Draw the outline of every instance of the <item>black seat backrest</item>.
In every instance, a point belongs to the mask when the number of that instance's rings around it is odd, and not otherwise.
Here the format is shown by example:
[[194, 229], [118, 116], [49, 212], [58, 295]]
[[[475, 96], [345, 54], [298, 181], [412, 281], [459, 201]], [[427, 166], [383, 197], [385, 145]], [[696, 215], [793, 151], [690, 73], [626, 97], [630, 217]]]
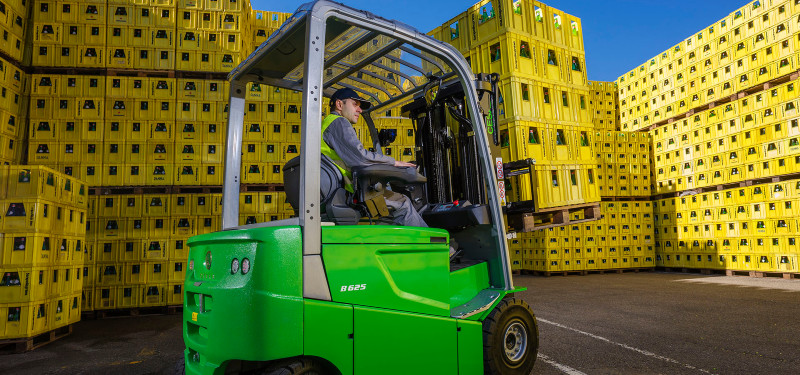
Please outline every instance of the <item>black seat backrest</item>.
[[[325, 155], [321, 155], [320, 192], [320, 203], [321, 207], [326, 207], [327, 202], [330, 202], [336, 192], [336, 190], [343, 187], [343, 176], [333, 161]], [[291, 205], [296, 213], [299, 212], [299, 199], [302, 187], [300, 184], [301, 171], [300, 164], [300, 157], [298, 156], [288, 161], [283, 167], [284, 177], [284, 186], [287, 200]]]

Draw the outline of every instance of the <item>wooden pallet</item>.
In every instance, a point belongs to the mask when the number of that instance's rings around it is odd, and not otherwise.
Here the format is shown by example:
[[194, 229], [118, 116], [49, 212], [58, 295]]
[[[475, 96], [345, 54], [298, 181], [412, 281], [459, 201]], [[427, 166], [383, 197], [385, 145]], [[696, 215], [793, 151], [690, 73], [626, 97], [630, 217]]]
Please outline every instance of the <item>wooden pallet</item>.
[[95, 73], [93, 74], [105, 75], [109, 77], [115, 77], [113, 76], [124, 77], [130, 77], [153, 78], [176, 78], [175, 70], [152, 70], [130, 69], [105, 69], [105, 74]]
[[515, 275], [528, 275], [549, 277], [552, 276], [558, 276], [579, 275], [583, 276], [591, 274], [601, 274], [610, 273], [619, 274], [631, 272], [633, 273], [646, 272], [652, 272], [655, 268], [635, 268], [613, 269], [580, 270], [556, 271], [524, 270], [526, 269], [515, 270], [511, 273]]
[[133, 317], [143, 315], [174, 315], [183, 312], [183, 305], [175, 305], [173, 306], [166, 306], [144, 307], [125, 309], [104, 310], [84, 311], [81, 316], [85, 319], [95, 319], [93, 320], [120, 317]]
[[601, 196], [601, 201], [617, 202], [636, 201], [651, 201], [653, 197], [649, 196], [629, 196], [625, 197], [617, 196]]
[[30, 74], [29, 68], [24, 66], [21, 62], [13, 58], [3, 50], [0, 50], [0, 57], [16, 67], [17, 68], [23, 72], [27, 74]]
[[586, 270], [587, 274], [604, 274], [609, 273], [613, 274], [632, 273], [646, 272], [650, 272], [654, 271], [655, 267], [641, 267], [637, 268], [632, 268], [610, 269], [604, 269]]
[[727, 272], [725, 270], [713, 269], [690, 268], [682, 267], [679, 268], [675, 267], [659, 267], [656, 269], [666, 272], [691, 273], [697, 273], [705, 275], [709, 275], [718, 274], [723, 275]]
[[548, 271], [526, 270], [522, 270], [521, 274], [527, 275], [548, 277], [553, 276], [581, 275], [582, 276], [587, 275], [585, 270], [560, 271]]
[[[534, 212], [512, 213], [507, 214], [509, 226], [517, 231], [523, 232], [527, 232], [544, 229], [598, 220], [604, 218], [600, 211], [600, 202], [592, 202], [590, 203], [540, 209]], [[583, 213], [583, 219], [576, 220], [572, 220], [570, 215], [579, 212]]]
[[33, 350], [53, 342], [71, 334], [74, 327], [70, 324], [32, 337], [13, 339], [0, 340], [0, 353], [7, 354], [17, 354]]
[[131, 187], [95, 187], [89, 188], [89, 195], [110, 195], [133, 194], [211, 194], [222, 193], [222, 186], [133, 186]]
[[2, 51], [0, 51], [0, 56], [27, 74], [47, 74], [70, 75], [96, 75], [112, 77], [130, 77], [153, 78], [166, 78], [215, 80], [226, 81], [228, 73], [224, 72], [179, 71], [177, 70], [153, 70], [131, 69], [105, 68], [60, 67], [22, 67], [18, 62]]
[[699, 268], [673, 267], [659, 267], [658, 269], [667, 272], [690, 273], [697, 273], [705, 275], [743, 276], [748, 277], [765, 278], [767, 277], [789, 279], [800, 279], [800, 273], [784, 272], [768, 272], [762, 271], [740, 270], [708, 269]]
[[752, 271], [725, 270], [725, 274], [728, 276], [744, 276], [760, 278], [770, 277], [788, 279], [800, 279], [800, 274], [796, 273], [782, 272], [774, 272]]
[[214, 80], [218, 80], [227, 81], [227, 77], [228, 73], [214, 72], [183, 71], [176, 71], [176, 78], [183, 79], [191, 79]]
[[284, 184], [249, 184], [251, 185], [240, 184], [240, 192], [269, 192], [284, 191]]

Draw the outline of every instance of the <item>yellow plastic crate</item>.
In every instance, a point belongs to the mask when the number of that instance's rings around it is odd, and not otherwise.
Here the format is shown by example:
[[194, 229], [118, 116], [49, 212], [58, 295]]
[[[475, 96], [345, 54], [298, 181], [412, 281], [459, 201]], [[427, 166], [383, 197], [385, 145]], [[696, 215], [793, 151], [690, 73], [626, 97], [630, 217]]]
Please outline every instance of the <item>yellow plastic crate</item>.
[[24, 303], [48, 298], [50, 289], [49, 270], [47, 267], [17, 267], [4, 265], [0, 273], [2, 279], [0, 289], [0, 298], [6, 303]]
[[94, 310], [112, 310], [117, 308], [117, 286], [96, 286], [93, 290]]
[[142, 307], [165, 306], [167, 297], [167, 282], [163, 283], [150, 283], [142, 287], [141, 286], [142, 294], [142, 298], [141, 302], [138, 306]]
[[221, 185], [223, 176], [221, 163], [216, 163], [212, 164], [208, 163], [202, 163], [200, 170], [199, 184], [201, 185], [208, 186]]
[[181, 283], [184, 281], [186, 272], [187, 264], [187, 259], [176, 259], [175, 260], [171, 260], [167, 263], [169, 267], [169, 274], [168, 278], [170, 283]]
[[116, 308], [122, 309], [133, 308], [139, 307], [139, 302], [141, 299], [141, 287], [137, 284], [125, 284], [125, 285], [117, 287], [115, 291], [116, 291], [115, 299], [116, 303]]
[[179, 143], [184, 141], [193, 142], [198, 142], [202, 141], [202, 133], [198, 123], [197, 125], [194, 121], [186, 121], [177, 123], [176, 130], [176, 136]]
[[94, 293], [94, 288], [90, 286], [88, 287], [84, 287], [81, 292], [80, 296], [81, 302], [81, 311], [93, 311], [94, 309], [93, 301]]
[[169, 241], [165, 239], [155, 240], [151, 239], [149, 240], [145, 240], [142, 244], [143, 250], [141, 259], [150, 261], [153, 260], [161, 260], [166, 259], [169, 253]]
[[49, 311], [47, 300], [38, 301], [21, 304], [8, 303], [0, 304], [0, 312], [8, 318], [0, 320], [0, 339], [7, 339], [31, 337], [51, 329], [47, 317], [48, 309]]

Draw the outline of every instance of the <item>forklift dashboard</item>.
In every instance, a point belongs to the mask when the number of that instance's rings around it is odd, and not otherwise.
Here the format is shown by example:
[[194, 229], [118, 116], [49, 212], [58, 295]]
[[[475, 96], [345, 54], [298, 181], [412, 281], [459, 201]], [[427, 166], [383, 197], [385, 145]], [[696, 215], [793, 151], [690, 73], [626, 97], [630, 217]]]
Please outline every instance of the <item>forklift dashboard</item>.
[[436, 204], [431, 205], [428, 209], [420, 214], [429, 226], [444, 229], [455, 229], [485, 224], [491, 224], [490, 214], [487, 206], [480, 204], [473, 205], [468, 201], [456, 201], [452, 202]]

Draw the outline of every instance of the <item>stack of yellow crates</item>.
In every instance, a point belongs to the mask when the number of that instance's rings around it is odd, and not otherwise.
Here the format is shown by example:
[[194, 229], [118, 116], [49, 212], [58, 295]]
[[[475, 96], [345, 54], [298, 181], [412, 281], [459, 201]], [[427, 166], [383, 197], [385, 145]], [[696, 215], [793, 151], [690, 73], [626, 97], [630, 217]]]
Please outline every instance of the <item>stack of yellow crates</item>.
[[[604, 200], [601, 205], [602, 220], [519, 234], [509, 242], [513, 266], [521, 269], [543, 272], [582, 272], [600, 270], [654, 267], [656, 258], [654, 244], [655, 232], [652, 203], [649, 199], [651, 195], [651, 139], [647, 133], [613, 131], [618, 117], [615, 82], [591, 82], [592, 90], [589, 105], [594, 117], [593, 147], [597, 173], [589, 176], [591, 180], [597, 180], [599, 194]], [[573, 220], [583, 219], [582, 214], [574, 214]]]
[[[37, 0], [33, 2], [32, 16], [33, 34], [30, 39], [32, 43], [31, 54], [31, 63], [35, 66], [79, 67], [88, 68], [105, 67], [105, 63], [109, 57], [107, 53], [112, 48], [106, 49], [106, 29], [107, 19], [117, 19], [121, 17], [115, 10], [109, 16], [109, 6], [106, 1], [93, 1], [89, 0], [77, 1]], [[149, 41], [151, 36], [146, 30], [139, 32], [138, 40]], [[124, 10], [125, 18], [135, 18], [134, 8]], [[131, 52], [124, 57], [128, 59], [134, 59]], [[127, 42], [133, 44], [135, 40], [131, 37]], [[152, 54], [148, 53], [149, 62]], [[143, 41], [138, 45], [146, 45]]]
[[670, 122], [653, 130], [656, 192], [662, 194], [789, 174], [800, 171], [800, 131], [797, 94], [800, 89], [800, 79], [795, 79], [709, 109]]
[[537, 207], [545, 208], [599, 201], [595, 167], [592, 116], [590, 109], [590, 89], [585, 70], [585, 56], [580, 19], [541, 3], [504, 0], [483, 0], [428, 34], [454, 46], [465, 55], [475, 73], [496, 73], [500, 74], [499, 121], [500, 139], [504, 161], [536, 159], [535, 174], [513, 177], [507, 187], [507, 196], [512, 201], [537, 201]]
[[[149, 2], [129, 1], [88, 1], [68, 2], [44, 0], [35, 2], [31, 13], [33, 54], [31, 84], [28, 163], [46, 165], [85, 181], [99, 194], [91, 197], [88, 217], [86, 278], [82, 301], [84, 311], [181, 305], [186, 240], [192, 235], [219, 230], [218, 210], [223, 172], [228, 110], [228, 85], [223, 76], [238, 63], [289, 17], [284, 13], [253, 11], [247, 0], [193, 1], [153, 0]], [[282, 192], [275, 191], [283, 181], [282, 165], [299, 152], [300, 130], [300, 94], [261, 85], [249, 85], [246, 99], [242, 173], [244, 184], [267, 185], [256, 197], [257, 211], [242, 203], [241, 224], [283, 219], [293, 214]]]
[[111, 76], [86, 76], [34, 74], [32, 78], [30, 145], [28, 152], [28, 162], [50, 165], [88, 182], [90, 186], [125, 186], [220, 185], [222, 177], [222, 156], [224, 150], [227, 85], [224, 81], [214, 80]]
[[293, 215], [293, 210], [290, 204], [287, 203], [285, 193], [281, 191], [266, 191], [264, 192], [253, 192], [241, 193], [239, 203], [240, 211], [239, 223], [243, 225], [280, 220], [288, 218]]
[[88, 274], [84, 285], [85, 308], [89, 310], [121, 309], [182, 304], [182, 286], [187, 266], [188, 248], [185, 241], [191, 236], [218, 230], [219, 196], [211, 194], [126, 194], [122, 195], [92, 196], [89, 202], [89, 222], [88, 235], [97, 240], [90, 244], [90, 249], [84, 273]]
[[651, 140], [648, 133], [608, 131], [596, 131], [595, 136], [595, 145], [600, 195], [604, 197], [651, 197]]
[[[544, 272], [574, 272], [583, 273], [587, 271], [636, 268], [650, 268], [655, 267], [653, 209], [651, 201], [601, 202], [601, 208], [604, 218], [596, 221], [539, 230], [529, 233], [517, 234], [517, 238], [511, 239], [509, 245], [512, 258], [519, 257], [523, 260], [520, 269]], [[578, 213], [574, 218], [579, 221], [582, 217]]]
[[[597, 157], [598, 182], [600, 194], [604, 200], [601, 204], [600, 211], [603, 216], [601, 220], [519, 234], [509, 244], [512, 257], [520, 269], [544, 272], [580, 272], [600, 270], [654, 267], [656, 258], [654, 243], [655, 229], [653, 204], [650, 200], [650, 138], [646, 133], [603, 131], [595, 131]], [[583, 219], [582, 214], [578, 213], [571, 219], [576, 220]]]
[[800, 50], [796, 36], [796, 18], [800, 10], [792, 0], [762, 2], [757, 0], [746, 5], [622, 76], [618, 80], [621, 109], [621, 130], [635, 131], [681, 115], [688, 111], [716, 101], [725, 101], [731, 96], [757, 87], [798, 70], [798, 54]]
[[86, 249], [87, 189], [82, 182], [43, 166], [0, 166], [0, 201], [2, 209], [0, 220], [0, 305], [0, 339], [28, 339], [77, 322], [81, 315], [80, 295], [84, 276], [82, 271]]
[[247, 29], [251, 11], [249, 2], [244, 0], [232, 1], [215, 0], [211, 1], [184, 0], [179, 4], [174, 0], [129, 1], [125, 0], [107, 1], [84, 0], [80, 1], [38, 0], [33, 4], [32, 66], [92, 68], [105, 67], [113, 69], [162, 70], [217, 72], [227, 72], [237, 65], [248, 51], [249, 45]]
[[656, 213], [658, 221], [658, 265], [666, 267], [773, 272], [798, 272], [798, 255], [800, 251], [798, 244], [797, 199], [800, 195], [800, 183], [796, 180], [783, 182], [769, 183], [729, 189], [676, 198], [667, 198], [656, 201]]
[[[389, 116], [385, 117], [377, 117], [375, 125], [378, 130], [385, 129], [396, 132], [397, 136], [395, 141], [389, 146], [383, 148], [385, 154], [391, 156], [397, 160], [409, 162], [416, 162], [415, 147], [415, 135], [414, 126], [410, 118], [396, 116]], [[372, 142], [365, 124], [361, 129], [358, 129], [362, 143], [369, 146]]]
[[0, 40], [0, 164], [18, 164], [22, 161], [23, 143], [25, 138], [27, 106], [27, 77], [22, 68], [26, 52], [30, 51], [26, 44], [26, 38], [28, 27], [28, 15], [30, 3], [14, 1], [4, 6], [0, 12], [0, 31], [4, 35]]
[[278, 30], [283, 23], [288, 19], [291, 14], [287, 13], [252, 10], [250, 18], [250, 34], [249, 39], [254, 47], [257, 47], [267, 40], [274, 32]]
[[0, 58], [0, 164], [17, 164], [21, 162], [24, 150], [22, 143], [25, 137], [28, 100], [26, 87], [28, 78], [21, 68], [10, 61]]
[[[452, 45], [466, 57], [475, 73], [499, 73], [499, 134], [503, 160], [508, 161], [535, 159], [534, 173], [512, 177], [506, 186], [509, 201], [535, 201], [538, 208], [548, 208], [598, 202], [600, 198], [601, 171], [597, 169], [597, 145], [604, 137], [593, 124], [600, 123], [600, 116], [595, 115], [595, 107], [615, 100], [594, 92], [613, 92], [610, 85], [591, 85], [586, 77], [582, 29], [580, 19], [536, 1], [483, 0], [428, 34]], [[547, 230], [521, 234], [510, 241], [512, 268], [542, 271], [551, 270], [569, 271], [585, 269], [585, 262], [562, 261], [560, 254], [551, 268], [546, 267], [547, 258], [534, 258], [535, 240], [551, 237], [555, 232]], [[601, 118], [611, 131], [616, 121]]]
[[800, 10], [794, 1], [753, 1], [619, 78], [617, 82], [619, 87], [622, 129], [650, 131], [653, 141], [653, 177], [656, 208], [657, 262], [659, 266], [773, 272], [798, 272], [795, 238], [798, 229], [794, 219], [794, 191], [800, 166], [800, 137], [798, 108], [798, 40], [795, 26]]
[[4, 60], [10, 60], [20, 64], [24, 63], [26, 53], [29, 49], [26, 43], [26, 39], [29, 25], [29, 12], [30, 2], [26, 1], [12, 1], [4, 4], [0, 16], [0, 29], [3, 33], [4, 37], [0, 39], [0, 56]]
[[247, 88], [242, 146], [242, 182], [246, 184], [283, 184], [282, 166], [285, 162], [299, 155], [301, 131], [300, 127], [301, 93], [294, 91], [250, 83]]
[[616, 82], [589, 81], [590, 89], [590, 100], [589, 105], [592, 112], [592, 122], [595, 130], [615, 131], [619, 131], [619, 102]]
[[182, 0], [177, 5], [177, 27], [176, 31], [177, 45], [177, 70], [227, 72], [236, 67], [252, 48], [249, 36], [249, 25], [251, 14], [250, 2], [245, 0], [218, 0], [210, 1]]

